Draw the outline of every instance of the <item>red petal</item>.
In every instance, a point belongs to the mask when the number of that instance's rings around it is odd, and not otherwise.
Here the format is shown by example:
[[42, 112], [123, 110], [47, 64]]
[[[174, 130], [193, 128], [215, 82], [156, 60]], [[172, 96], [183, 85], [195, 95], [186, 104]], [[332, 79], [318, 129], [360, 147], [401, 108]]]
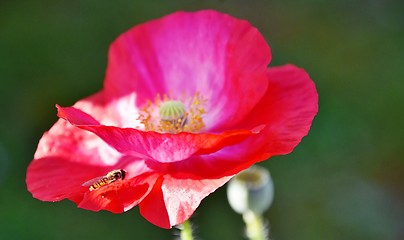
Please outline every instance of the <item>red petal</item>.
[[182, 223], [186, 220], [189, 219], [204, 198], [227, 182], [232, 177], [230, 176], [219, 179], [206, 179], [202, 180], [182, 179], [177, 179], [167, 175], [159, 179], [153, 189], [145, 199], [139, 205], [142, 216], [152, 223], [163, 228], [171, 228], [171, 227]]
[[235, 144], [240, 142], [252, 135], [258, 133], [245, 130], [241, 130], [229, 131], [222, 134], [207, 134], [209, 133], [200, 134], [186, 133], [184, 132], [176, 134], [163, 134], [151, 131], [146, 132], [130, 128], [120, 128], [116, 127], [99, 125], [97, 121], [89, 115], [79, 110], [72, 107], [64, 108], [58, 107], [58, 116], [67, 120], [72, 124], [78, 127], [94, 133], [115, 149], [124, 154], [132, 154], [137, 153], [151, 158], [160, 162], [168, 163], [183, 160], [194, 154], [206, 154], [217, 151], [225, 146]]
[[260, 33], [246, 21], [237, 19], [225, 14], [210, 10], [206, 10], [193, 13], [179, 12], [167, 16], [135, 27], [120, 36], [111, 46], [109, 53], [105, 89], [112, 98], [125, 96], [133, 92], [138, 94], [137, 105], [141, 106], [149, 100], [153, 100], [158, 93], [176, 97], [185, 95], [192, 96], [198, 92], [204, 97], [208, 99], [207, 113], [204, 119], [207, 129], [218, 131], [223, 128], [243, 119], [264, 94], [267, 87], [266, 70], [271, 58], [270, 49], [266, 42]]
[[172, 226], [170, 223], [166, 207], [164, 202], [164, 198], [161, 187], [162, 186], [163, 178], [161, 177], [157, 179], [157, 180], [153, 188], [146, 198], [145, 197], [139, 205], [141, 215], [150, 222], [154, 224], [159, 227], [168, 229]]
[[[39, 143], [35, 155], [35, 159], [38, 159], [50, 156], [60, 156], [73, 162], [84, 161], [81, 163], [92, 165], [114, 165], [122, 155], [109, 146], [97, 136], [88, 132], [81, 130], [62, 120], [58, 120], [49, 131], [44, 134]], [[107, 118], [112, 119], [101, 109], [105, 109], [103, 102], [103, 94], [99, 93], [78, 102], [74, 105], [79, 108], [89, 112], [98, 118], [104, 120]]]
[[94, 191], [88, 192], [85, 194], [83, 199], [78, 206], [78, 207], [93, 211], [106, 210], [110, 211], [114, 213], [120, 213], [126, 211], [130, 209], [139, 203], [147, 194], [151, 189], [156, 178], [151, 178], [146, 176], [150, 174], [145, 174], [147, 175], [142, 175], [126, 180], [117, 181], [102, 187]]
[[258, 146], [262, 147], [262, 150], [272, 155], [281, 155], [290, 153], [300, 142], [302, 138], [308, 134], [313, 120], [318, 111], [318, 95], [314, 83], [310, 78], [306, 71], [293, 65], [286, 65], [282, 66], [269, 68], [268, 74], [269, 82], [268, 90], [264, 97], [254, 110], [246, 121], [251, 121], [249, 125], [259, 124], [265, 122], [267, 127], [259, 134], [255, 140], [251, 138], [252, 144], [260, 143]]
[[97, 167], [97, 166], [82, 164], [58, 157], [51, 157], [34, 160], [28, 167], [26, 181], [28, 189], [35, 198], [45, 201], [59, 201], [65, 199], [69, 199], [77, 203], [78, 207], [94, 211], [107, 210], [115, 213], [119, 213], [128, 210], [139, 203], [142, 199], [150, 190], [153, 185], [156, 178], [147, 173], [125, 180], [117, 181], [104, 186], [94, 191], [89, 191], [88, 187], [83, 187], [83, 183], [95, 177], [103, 176], [107, 173], [114, 169], [120, 169], [122, 166]]
[[218, 179], [204, 179], [200, 180], [188, 179], [177, 179], [169, 176], [165, 176], [162, 188], [165, 204], [169, 215], [170, 223], [172, 226], [180, 224], [190, 218], [203, 199], [227, 182], [232, 176], [230, 176]]
[[286, 65], [281, 67], [271, 68], [268, 73], [269, 83], [268, 91], [260, 102], [243, 122], [238, 127], [248, 129], [263, 123], [267, 126], [260, 133], [249, 138], [239, 144], [225, 147], [220, 151], [207, 155], [195, 155], [185, 161], [177, 162], [170, 165], [171, 171], [178, 176], [190, 176], [204, 178], [217, 178], [234, 174], [248, 167], [257, 162], [262, 161], [272, 156], [286, 154], [290, 153], [293, 149], [309, 131], [312, 121], [318, 110], [318, 97], [315, 86], [305, 71], [292, 65]]
[[48, 157], [35, 160], [31, 162], [27, 170], [27, 175], [26, 180], [28, 191], [32, 193], [33, 197], [45, 201], [59, 201], [67, 198], [71, 199], [72, 198], [77, 201], [81, 201], [85, 189], [83, 189], [82, 184], [95, 176], [100, 176], [109, 171], [104, 167], [99, 167], [77, 162], [73, 162], [67, 159], [60, 157]]

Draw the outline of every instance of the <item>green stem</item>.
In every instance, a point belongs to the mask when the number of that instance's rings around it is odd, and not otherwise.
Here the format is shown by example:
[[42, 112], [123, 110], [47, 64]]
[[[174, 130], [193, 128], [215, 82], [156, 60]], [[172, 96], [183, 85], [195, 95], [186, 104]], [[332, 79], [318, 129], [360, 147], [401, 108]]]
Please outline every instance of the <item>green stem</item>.
[[244, 223], [245, 222], [246, 224], [246, 234], [249, 240], [266, 240], [267, 238], [267, 230], [264, 225], [262, 217], [258, 215], [251, 211], [249, 211], [243, 214]]
[[193, 238], [192, 232], [192, 228], [191, 224], [188, 219], [187, 221], [186, 221], [180, 225], [182, 226], [181, 228], [181, 232], [180, 236], [181, 240], [192, 240]]

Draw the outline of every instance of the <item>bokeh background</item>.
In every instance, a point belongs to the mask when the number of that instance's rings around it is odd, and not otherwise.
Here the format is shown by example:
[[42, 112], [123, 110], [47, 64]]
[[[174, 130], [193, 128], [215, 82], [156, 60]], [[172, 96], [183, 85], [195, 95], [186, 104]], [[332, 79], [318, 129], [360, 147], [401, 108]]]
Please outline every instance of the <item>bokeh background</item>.
[[[210, 0], [171, 0], [139, 1], [127, 0], [101, 1], [21, 0], [11, 1], [1, 0], [0, 6], [0, 239], [173, 239], [176, 232], [157, 228], [141, 218], [137, 207], [119, 216], [104, 211], [96, 213], [79, 209], [71, 202], [48, 203], [34, 199], [26, 189], [25, 180], [26, 168], [32, 158], [41, 135], [57, 120], [55, 103], [67, 106], [99, 90], [102, 86], [109, 44], [121, 33], [135, 25], [180, 10], [215, 9], [249, 21], [260, 30], [272, 48], [273, 56], [272, 66], [293, 63], [306, 69], [316, 83], [320, 98], [319, 111], [309, 134], [291, 155], [273, 158], [261, 164], [271, 171], [276, 190], [274, 203], [265, 216], [270, 222], [272, 240], [293, 239], [307, 240], [326, 239], [404, 239], [404, 6], [403, 1], [379, 0], [295, 0]], [[225, 188], [221, 188], [204, 200], [192, 219], [199, 239], [212, 240], [243, 239], [243, 223], [241, 217], [231, 211], [226, 199]]]

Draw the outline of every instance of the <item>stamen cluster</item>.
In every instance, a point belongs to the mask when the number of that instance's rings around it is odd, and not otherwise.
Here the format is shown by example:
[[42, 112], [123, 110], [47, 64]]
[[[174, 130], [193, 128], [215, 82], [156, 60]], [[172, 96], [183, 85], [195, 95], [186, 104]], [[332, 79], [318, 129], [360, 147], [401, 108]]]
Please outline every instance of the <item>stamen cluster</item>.
[[[203, 120], [203, 116], [206, 112], [204, 107], [207, 101], [197, 92], [192, 99], [185, 99], [184, 101], [171, 99], [166, 95], [163, 96], [157, 95], [154, 102], [149, 100], [141, 110], [138, 120], [143, 124], [146, 131], [155, 131], [163, 133], [170, 133], [189, 132], [196, 133], [201, 131], [205, 126]], [[190, 104], [183, 104], [188, 103]]]

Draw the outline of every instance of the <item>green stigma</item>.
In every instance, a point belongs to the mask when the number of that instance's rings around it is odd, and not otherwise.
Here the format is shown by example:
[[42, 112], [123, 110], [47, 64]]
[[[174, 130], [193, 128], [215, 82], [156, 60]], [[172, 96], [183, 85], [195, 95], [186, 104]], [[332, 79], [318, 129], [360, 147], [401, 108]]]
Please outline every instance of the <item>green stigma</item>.
[[182, 102], [178, 101], [165, 101], [160, 107], [160, 119], [164, 121], [175, 121], [179, 119], [182, 119], [185, 115], [185, 107]]

